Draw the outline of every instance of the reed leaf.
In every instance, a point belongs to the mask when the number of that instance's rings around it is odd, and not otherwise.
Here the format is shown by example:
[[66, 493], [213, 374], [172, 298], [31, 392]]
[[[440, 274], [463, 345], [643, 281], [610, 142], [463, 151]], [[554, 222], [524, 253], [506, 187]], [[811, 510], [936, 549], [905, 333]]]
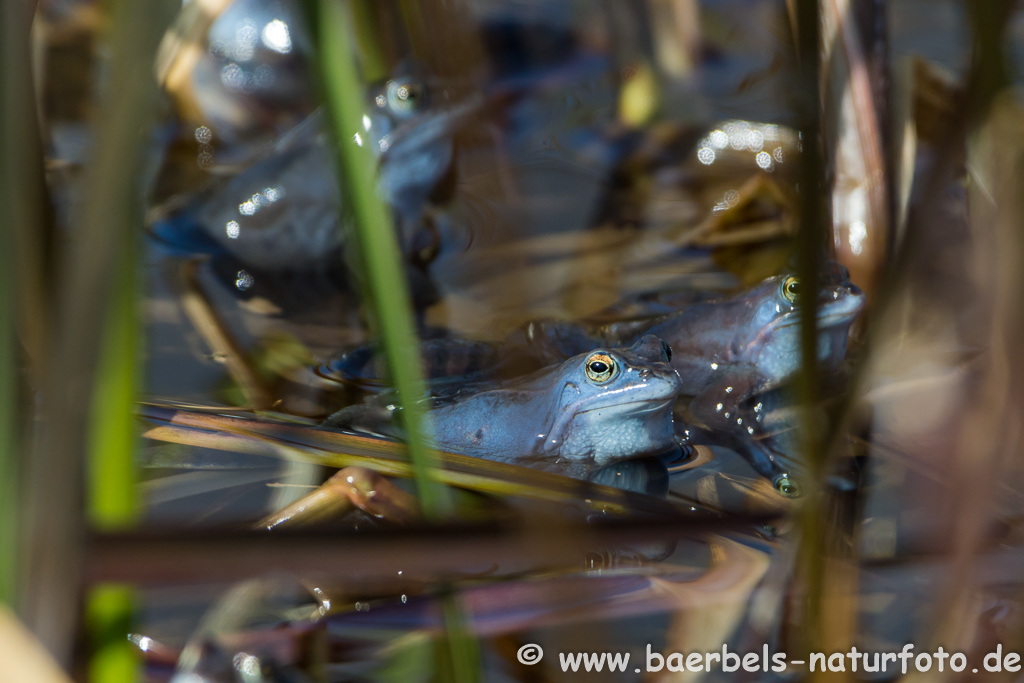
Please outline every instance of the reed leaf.
[[423, 512], [427, 519], [441, 520], [448, 509], [443, 490], [437, 486], [431, 473], [434, 460], [423, 438], [430, 430], [425, 413], [417, 401], [426, 394], [414, 325], [411, 303], [399, 248], [389, 210], [377, 192], [376, 162], [369, 145], [363, 145], [359, 136], [366, 98], [357, 67], [348, 3], [322, 0], [318, 5], [316, 26], [325, 97], [337, 153], [337, 164], [343, 184], [342, 193], [350, 203], [354, 218], [353, 235], [347, 235], [347, 244], [359, 250], [364, 279], [372, 304], [373, 320], [386, 356], [390, 375], [403, 407], [403, 418]]
[[128, 239], [117, 267], [117, 279], [107, 320], [93, 395], [88, 460], [87, 512], [91, 525], [98, 530], [111, 531], [131, 526], [136, 521], [138, 509], [137, 482], [135, 461], [136, 423], [133, 412], [137, 398], [139, 354], [139, 329], [136, 267], [135, 240]]
[[[111, 57], [95, 131], [95, 153], [87, 173], [83, 203], [75, 212], [76, 223], [57, 256], [56, 309], [53, 316], [53, 333], [39, 376], [41, 380], [40, 425], [28, 467], [27, 532], [32, 541], [27, 560], [26, 588], [20, 592], [25, 620], [62, 664], [70, 665], [77, 623], [72, 606], [79, 604], [82, 544], [84, 463], [89, 435], [97, 432], [90, 423], [90, 405], [115, 283], [123, 285], [117, 278], [119, 259], [127, 269], [136, 267], [122, 252], [141, 224], [139, 171], [146, 142], [155, 87], [151, 66], [160, 33], [165, 29], [174, 6], [172, 2], [146, 3], [120, 2], [113, 5], [108, 39]], [[114, 445], [121, 451], [119, 462], [130, 456], [130, 437]], [[130, 476], [119, 472], [112, 488], [131, 488]], [[102, 680], [127, 680], [113, 671]], [[132, 427], [122, 419], [121, 426]]]
[[[385, 354], [390, 377], [403, 407], [403, 421], [407, 437], [408, 449], [424, 517], [429, 521], [439, 521], [450, 515], [452, 506], [447, 491], [437, 483], [431, 470], [437, 463], [424, 437], [430, 433], [429, 418], [418, 401], [426, 392], [413, 319], [412, 307], [399, 247], [388, 208], [378, 194], [376, 184], [376, 164], [369, 146], [362, 144], [359, 137], [366, 98], [356, 65], [353, 32], [366, 36], [373, 33], [366, 27], [354, 29], [350, 4], [331, 0], [318, 0], [316, 24], [322, 80], [343, 188], [343, 195], [351, 201], [355, 236], [347, 244], [358, 247], [364, 283], [372, 301], [373, 320]], [[446, 633], [458, 639], [459, 646], [450, 640], [455, 681], [467, 682], [479, 679], [478, 658], [466, 655], [477, 648], [475, 640], [457, 637], [463, 630], [459, 618], [446, 614]]]
[[24, 173], [22, 166], [25, 149], [19, 142], [26, 140], [26, 133], [34, 124], [30, 106], [25, 106], [24, 98], [31, 95], [28, 69], [18, 65], [28, 52], [25, 15], [20, 3], [4, 3], [0, 11], [0, 136], [5, 142], [0, 148], [0, 204], [4, 209], [0, 214], [0, 603], [12, 604], [17, 593], [19, 478], [17, 443], [17, 362], [15, 330], [15, 286], [13, 248], [14, 237], [19, 221], [27, 221], [31, 208], [25, 205], [32, 200], [23, 183]]

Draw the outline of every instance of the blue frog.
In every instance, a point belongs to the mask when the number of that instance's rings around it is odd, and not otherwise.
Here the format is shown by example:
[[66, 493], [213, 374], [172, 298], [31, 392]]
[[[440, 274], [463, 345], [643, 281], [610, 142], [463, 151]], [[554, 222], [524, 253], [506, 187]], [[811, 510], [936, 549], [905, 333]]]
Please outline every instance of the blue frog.
[[[672, 348], [672, 364], [684, 379], [684, 393], [699, 397], [736, 378], [747, 377], [742, 383], [749, 395], [784, 383], [792, 379], [801, 367], [800, 326], [801, 316], [798, 301], [802, 295], [800, 279], [789, 273], [769, 278], [754, 288], [735, 296], [693, 304], [644, 330], [644, 334], [654, 334], [664, 339]], [[817, 294], [818, 362], [827, 367], [835, 367], [845, 356], [850, 327], [864, 306], [865, 298], [861, 291], [848, 280], [843, 269], [837, 268], [826, 274]]]
[[[674, 449], [673, 407], [682, 385], [678, 374], [668, 363], [668, 347], [657, 337], [647, 335], [626, 348], [595, 349], [526, 376], [508, 382], [486, 382], [465, 386], [447, 396], [436, 397], [430, 414], [433, 430], [433, 444], [440, 450], [540, 469], [588, 480], [608, 466], [628, 460], [661, 454]], [[385, 405], [386, 397], [376, 397], [368, 403], [343, 409], [327, 420], [326, 424], [397, 436], [394, 420], [395, 407]]]
[[[348, 216], [339, 193], [330, 143], [322, 112], [318, 111], [280, 138], [246, 169], [207, 191], [185, 210], [154, 226], [154, 231], [169, 242], [178, 244], [191, 229], [248, 267], [263, 271], [293, 270], [341, 262], [341, 222]], [[389, 80], [372, 94], [363, 119], [364, 130], [356, 132], [353, 143], [371, 146], [379, 160], [378, 190], [397, 216], [404, 248], [410, 252], [427, 244], [418, 232], [420, 213], [430, 193], [449, 169], [452, 158], [452, 130], [480, 107], [477, 97], [450, 104], [430, 100], [426, 78], [403, 74]]]
[[[523, 326], [499, 344], [448, 338], [426, 340], [421, 346], [427, 372], [435, 387], [459, 386], [468, 377], [480, 381], [560, 362], [567, 357], [609, 346], [627, 346], [651, 334], [664, 340], [671, 354], [671, 364], [680, 376], [681, 411], [685, 419], [675, 421], [683, 443], [714, 443], [737, 450], [763, 475], [776, 481], [799, 468], [788, 454], [770, 448], [761, 425], [769, 408], [755, 398], [776, 391], [772, 406], [785, 401], [784, 388], [796, 377], [801, 368], [799, 299], [802, 295], [800, 279], [792, 273], [768, 278], [756, 286], [737, 294], [693, 300], [675, 313], [593, 327], [574, 322], [540, 320]], [[817, 294], [818, 362], [823, 373], [836, 373], [845, 357], [850, 329], [865, 305], [865, 298], [842, 266], [832, 263], [825, 268]], [[368, 349], [361, 349], [332, 364], [327, 374], [366, 385], [375, 375]]]
[[[687, 441], [718, 443], [731, 447], [746, 457], [758, 472], [774, 481], [778, 489], [786, 495], [796, 490], [793, 474], [801, 468], [788, 450], [775, 448], [762, 426], [770, 405], [759, 398], [770, 394], [776, 410], [784, 399], [784, 389], [799, 374], [802, 363], [800, 338], [801, 318], [799, 299], [803, 295], [799, 278], [791, 274], [769, 278], [753, 289], [733, 297], [694, 304], [646, 330], [663, 337], [673, 350], [672, 363], [683, 379], [683, 394], [692, 397], [687, 406], [689, 415], [695, 423], [682, 432]], [[864, 294], [848, 280], [845, 269], [833, 264], [825, 273], [816, 297], [817, 357], [820, 369], [827, 374], [836, 373], [845, 357], [850, 328], [865, 305]]]

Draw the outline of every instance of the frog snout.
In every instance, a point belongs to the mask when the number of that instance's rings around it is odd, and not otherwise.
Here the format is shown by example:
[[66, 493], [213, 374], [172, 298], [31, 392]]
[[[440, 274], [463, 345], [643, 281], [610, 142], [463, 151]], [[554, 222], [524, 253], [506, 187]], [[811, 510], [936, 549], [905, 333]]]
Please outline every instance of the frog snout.
[[861, 289], [851, 282], [846, 282], [833, 288], [821, 305], [831, 312], [842, 312], [852, 316], [857, 315], [863, 309], [866, 302], [866, 298]]
[[862, 290], [856, 285], [848, 281], [834, 287], [832, 291], [832, 297], [835, 299], [843, 297], [864, 297]]

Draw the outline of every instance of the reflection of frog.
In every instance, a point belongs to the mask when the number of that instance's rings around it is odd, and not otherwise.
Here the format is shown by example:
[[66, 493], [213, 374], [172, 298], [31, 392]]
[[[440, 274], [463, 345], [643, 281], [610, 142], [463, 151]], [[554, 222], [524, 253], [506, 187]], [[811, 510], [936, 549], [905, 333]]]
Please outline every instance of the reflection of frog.
[[[668, 363], [667, 347], [657, 337], [645, 336], [628, 348], [600, 349], [576, 356], [560, 364], [508, 383], [487, 383], [462, 389], [449, 398], [439, 400], [431, 413], [435, 445], [441, 450], [553, 471], [578, 478], [588, 478], [603, 467], [632, 458], [664, 453], [674, 448], [672, 408], [680, 389], [680, 378]], [[395, 433], [388, 407], [353, 406], [333, 415], [327, 423]]]

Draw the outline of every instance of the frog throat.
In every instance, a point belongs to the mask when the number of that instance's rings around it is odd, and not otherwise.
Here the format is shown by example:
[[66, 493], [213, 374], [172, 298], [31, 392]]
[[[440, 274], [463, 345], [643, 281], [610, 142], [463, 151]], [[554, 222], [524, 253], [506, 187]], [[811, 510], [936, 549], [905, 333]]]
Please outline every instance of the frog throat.
[[537, 451], [547, 455], [556, 454], [566, 442], [566, 434], [572, 423], [579, 415], [596, 410], [617, 407], [634, 406], [636, 415], [652, 411], [652, 404], [673, 402], [677, 394], [667, 382], [663, 395], [653, 395], [641, 399], [616, 402], [608, 398], [629, 395], [631, 387], [608, 391], [597, 395], [578, 398], [566, 401], [566, 397], [575, 392], [578, 396], [581, 392], [576, 382], [567, 382], [557, 404], [560, 408], [556, 411], [556, 417], [541, 438]]

